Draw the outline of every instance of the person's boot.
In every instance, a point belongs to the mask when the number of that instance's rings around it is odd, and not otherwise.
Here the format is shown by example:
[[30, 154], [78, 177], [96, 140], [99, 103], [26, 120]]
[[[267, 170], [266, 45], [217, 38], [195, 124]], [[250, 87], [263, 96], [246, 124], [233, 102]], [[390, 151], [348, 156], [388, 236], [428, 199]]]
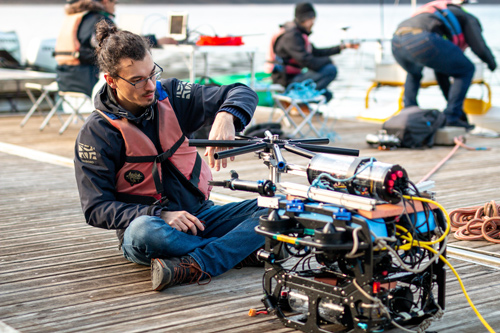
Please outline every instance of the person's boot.
[[201, 284], [200, 281], [209, 277], [209, 281], [202, 284], [208, 284], [211, 280], [211, 276], [203, 271], [193, 258], [189, 256], [184, 256], [182, 257], [176, 257], [168, 259], [162, 259], [154, 258], [151, 262], [151, 271], [152, 289], [158, 291], [177, 285], [184, 284], [184, 283], [191, 284], [196, 283]]
[[475, 126], [474, 124], [467, 123], [469, 122], [459, 119], [455, 119], [457, 120], [450, 121], [446, 121], [446, 122], [445, 126], [456, 127], [462, 127], [466, 129], [466, 131], [474, 130]]
[[325, 96], [325, 103], [327, 103], [331, 100], [333, 99], [333, 92], [329, 90], [324, 90], [326, 91], [322, 94]]

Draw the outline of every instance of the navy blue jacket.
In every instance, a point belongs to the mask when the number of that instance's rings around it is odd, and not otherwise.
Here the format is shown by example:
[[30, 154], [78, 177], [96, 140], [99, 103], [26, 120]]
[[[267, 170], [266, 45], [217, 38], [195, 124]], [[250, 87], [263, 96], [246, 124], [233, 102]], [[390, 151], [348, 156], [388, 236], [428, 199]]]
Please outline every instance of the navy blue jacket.
[[[166, 209], [156, 205], [152, 210], [148, 205], [121, 202], [117, 200], [115, 188], [115, 175], [125, 162], [125, 150], [124, 141], [120, 132], [101, 116], [94, 111], [87, 119], [80, 131], [75, 144], [75, 173], [83, 211], [88, 224], [97, 227], [109, 229], [125, 229], [133, 219], [143, 215], [152, 215], [159, 216], [162, 209], [175, 211], [184, 210], [195, 215], [214, 204], [209, 200], [205, 200], [198, 190], [186, 187], [180, 178], [166, 166], [162, 165], [164, 189], [168, 189], [167, 197], [170, 201]], [[174, 110], [183, 133], [188, 137], [203, 125], [205, 119], [215, 116], [218, 111], [227, 111], [236, 116], [235, 125], [236, 131], [241, 131], [249, 122], [257, 105], [258, 99], [255, 92], [243, 84], [235, 84], [219, 87], [192, 84], [175, 79], [165, 79], [157, 82], [156, 98], [168, 98]], [[94, 103], [95, 108], [117, 117], [125, 117], [133, 122], [160, 148], [159, 135], [168, 135], [165, 133], [157, 133], [157, 107], [156, 102], [144, 112], [142, 116], [136, 117], [118, 105], [111, 88], [106, 84], [96, 97]]]

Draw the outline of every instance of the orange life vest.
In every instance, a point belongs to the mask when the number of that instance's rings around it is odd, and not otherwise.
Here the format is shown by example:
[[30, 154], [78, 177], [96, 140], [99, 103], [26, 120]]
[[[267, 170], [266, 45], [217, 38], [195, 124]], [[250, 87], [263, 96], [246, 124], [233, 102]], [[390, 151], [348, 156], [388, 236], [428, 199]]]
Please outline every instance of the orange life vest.
[[[285, 60], [278, 57], [275, 52], [275, 45], [277, 40], [285, 33], [286, 29], [282, 26], [272, 37], [269, 47], [266, 53], [266, 62], [264, 65], [264, 69], [265, 73], [273, 73], [276, 66], [284, 66], [284, 70], [286, 74], [296, 75], [301, 73], [302, 68], [295, 59], [291, 59], [285, 62]], [[307, 34], [301, 34], [304, 39], [307, 52], [312, 52], [312, 45], [309, 40]], [[283, 68], [280, 68], [279, 71], [283, 71]]]
[[87, 11], [77, 13], [65, 16], [59, 35], [56, 41], [54, 55], [58, 65], [79, 65], [80, 63], [79, 56], [80, 44], [77, 37], [78, 30], [83, 17], [89, 12]]
[[163, 188], [161, 176], [162, 163], [168, 163], [170, 167], [175, 168], [208, 199], [212, 187], [208, 183], [212, 178], [211, 170], [207, 164], [199, 155], [196, 148], [189, 146], [189, 141], [182, 132], [176, 116], [168, 98], [158, 101], [158, 110], [160, 141], [163, 153], [159, 154], [153, 142], [132, 122], [124, 118], [113, 117], [104, 112], [97, 110], [112, 125], [120, 131], [125, 142], [126, 152], [126, 162], [116, 174], [116, 189], [122, 198], [129, 196], [150, 198], [144, 202], [152, 203], [165, 197], [168, 190]]

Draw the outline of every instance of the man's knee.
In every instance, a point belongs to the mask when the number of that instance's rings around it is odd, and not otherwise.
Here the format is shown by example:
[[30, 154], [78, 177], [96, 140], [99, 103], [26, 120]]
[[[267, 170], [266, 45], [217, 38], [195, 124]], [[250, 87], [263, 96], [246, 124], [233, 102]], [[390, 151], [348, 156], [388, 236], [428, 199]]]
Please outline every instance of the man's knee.
[[469, 78], [472, 79], [474, 75], [475, 71], [475, 65], [470, 61], [469, 61], [465, 63], [461, 72], [457, 77]]
[[148, 244], [152, 241], [149, 239], [158, 233], [152, 231], [159, 227], [158, 222], [156, 222], [157, 218], [150, 216], [142, 216], [135, 219], [130, 223], [125, 232], [124, 242], [139, 244]]
[[324, 76], [328, 76], [332, 81], [336, 78], [338, 71], [336, 66], [332, 64], [327, 64], [329, 65], [325, 65], [321, 70]]
[[421, 83], [419, 82], [423, 79], [423, 75], [421, 71], [418, 71], [414, 72], [407, 72], [407, 81], [410, 80], [412, 80], [412, 82], [416, 82]]

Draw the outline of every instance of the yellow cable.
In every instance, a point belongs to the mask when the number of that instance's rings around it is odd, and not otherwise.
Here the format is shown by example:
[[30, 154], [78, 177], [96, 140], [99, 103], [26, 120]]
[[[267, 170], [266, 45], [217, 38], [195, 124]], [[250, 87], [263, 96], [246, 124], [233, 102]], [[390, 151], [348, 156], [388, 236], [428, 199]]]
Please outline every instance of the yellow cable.
[[[409, 200], [415, 200], [430, 203], [436, 205], [444, 213], [447, 223], [447, 227], [444, 233], [438, 240], [429, 242], [418, 241], [414, 241], [412, 236], [407, 229], [399, 225], [396, 225], [396, 228], [400, 229], [406, 236], [396, 233], [403, 239], [409, 241], [409, 243], [402, 246], [398, 247], [398, 249], [405, 250], [409, 250], [412, 246], [416, 246], [424, 248], [433, 253], [438, 255], [438, 251], [433, 248], [429, 246], [440, 242], [447, 236], [450, 231], [451, 227], [451, 222], [448, 214], [444, 207], [438, 203], [432, 200], [424, 198], [407, 196], [402, 196]], [[490, 333], [495, 333], [491, 326], [486, 322], [473, 303], [469, 296], [461, 279], [456, 271], [452, 265], [448, 262], [446, 258], [439, 254], [440, 261], [441, 259], [452, 271], [456, 277], [467, 300], [470, 306], [473, 310], [481, 322], [486, 328]]]
[[426, 245], [434, 245], [432, 244], [440, 243], [449, 233], [451, 229], [451, 223], [450, 218], [447, 212], [442, 205], [432, 200], [424, 198], [419, 197], [415, 197], [404, 195], [403, 197], [406, 199], [411, 200], [415, 200], [423, 202], [425, 202], [436, 205], [444, 214], [447, 222], [447, 226], [445, 231], [441, 237], [438, 240], [429, 242], [418, 242], [419, 244]]
[[[444, 207], [437, 202], [429, 199], [404, 195], [403, 198], [410, 200], [415, 200], [432, 204], [436, 205], [444, 214], [447, 224], [446, 230], [440, 238], [434, 241], [414, 241], [418, 245], [433, 245], [440, 242], [444, 240], [444, 239], [449, 233], [451, 229], [451, 221], [449, 216], [447, 212]], [[411, 249], [414, 245], [413, 242], [413, 238], [411, 238], [411, 242], [407, 244], [397, 247], [397, 249], [406, 251]], [[406, 233], [408, 233], [407, 229], [399, 225], [396, 225], [397, 228], [402, 229]], [[379, 250], [386, 250], [383, 248]]]
[[[454, 268], [446, 259], [446, 258], [441, 255], [439, 255], [439, 257], [445, 264], [449, 266], [452, 271], [455, 275], [467, 300], [469, 304], [479, 319], [482, 323], [488, 330], [490, 332], [496, 333], [495, 332], [478, 311], [472, 302], [458, 274]], [[431, 247], [427, 245], [421, 245], [423, 246], [419, 246], [435, 254], [439, 253], [434, 249]], [[410, 234], [409, 236], [400, 236], [404, 239], [410, 241], [410, 244], [414, 242]], [[402, 226], [401, 229], [405, 229]]]
[[274, 237], [276, 240], [284, 242], [295, 245], [299, 243], [297, 243], [298, 238], [279, 234], [279, 235], [274, 236]]
[[408, 231], [407, 229], [399, 225], [396, 225], [396, 228], [401, 230], [403, 231], [405, 235], [400, 234], [402, 233], [396, 232], [396, 236], [400, 236], [403, 239], [409, 241], [409, 243], [397, 247], [398, 250], [405, 250], [403, 251], [411, 250], [412, 247], [416, 246], [420, 246], [421, 244], [426, 245], [425, 243], [431, 243], [429, 242], [423, 242], [415, 241], [416, 244], [413, 243], [414, 241], [412, 236]]
[[[446, 265], [450, 266], [449, 267], [455, 275], [469, 304], [481, 322], [487, 329], [487, 330], [492, 333], [496, 333], [495, 332], [491, 327], [485, 320], [476, 308], [472, 302], [458, 274], [454, 268], [446, 259], [446, 258], [441, 255], [440, 254], [440, 258]], [[423, 245], [422, 247], [435, 254], [437, 254], [437, 251], [431, 247], [427, 246], [428, 245]]]

